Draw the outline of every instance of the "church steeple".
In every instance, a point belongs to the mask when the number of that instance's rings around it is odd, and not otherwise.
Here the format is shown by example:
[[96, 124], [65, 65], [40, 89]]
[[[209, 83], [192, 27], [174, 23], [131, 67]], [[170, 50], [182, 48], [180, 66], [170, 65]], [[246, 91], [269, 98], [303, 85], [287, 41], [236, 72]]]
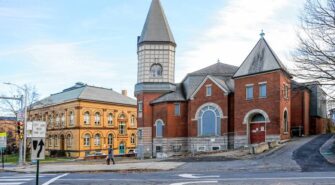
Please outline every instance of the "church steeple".
[[160, 2], [160, 0], [152, 0], [152, 1], [146, 20], [145, 24], [143, 28], [142, 33], [138, 41], [139, 45], [140, 44], [144, 42], [169, 42], [175, 44], [175, 41], [166, 17], [164, 11]]
[[[175, 74], [175, 58], [176, 44], [160, 1], [161, 0], [152, 0], [152, 2], [146, 19], [141, 36], [138, 39], [138, 76], [137, 80], [138, 84], [144, 83], [148, 83], [155, 84], [155, 88], [157, 87], [161, 88], [163, 84], [174, 84]], [[140, 85], [136, 86], [140, 88]]]

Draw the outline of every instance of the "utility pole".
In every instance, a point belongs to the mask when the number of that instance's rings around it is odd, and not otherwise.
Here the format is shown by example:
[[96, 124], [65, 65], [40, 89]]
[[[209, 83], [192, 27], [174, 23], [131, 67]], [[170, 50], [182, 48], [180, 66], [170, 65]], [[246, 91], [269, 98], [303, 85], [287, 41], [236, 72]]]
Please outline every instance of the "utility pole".
[[[20, 137], [19, 135], [19, 141], [20, 139], [19, 146], [19, 165], [22, 165], [23, 163], [23, 145], [24, 143]], [[21, 98], [13, 97], [8, 97], [0, 96], [0, 99], [15, 100], [20, 101], [21, 107], [21, 111], [23, 108], [23, 96], [19, 97]], [[20, 120], [18, 120], [18, 115], [16, 115], [17, 120], [16, 123]]]

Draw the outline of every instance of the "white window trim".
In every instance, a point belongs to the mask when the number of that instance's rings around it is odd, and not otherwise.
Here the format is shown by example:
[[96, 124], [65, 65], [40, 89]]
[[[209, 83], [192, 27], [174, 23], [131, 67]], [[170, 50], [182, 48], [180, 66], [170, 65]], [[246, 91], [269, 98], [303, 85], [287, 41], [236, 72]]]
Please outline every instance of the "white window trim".
[[[163, 138], [164, 134], [164, 132], [163, 128], [165, 125], [164, 121], [161, 119], [157, 119], [155, 122], [154, 126], [156, 127], [155, 129], [156, 133], [155, 131], [155, 136], [158, 138]], [[159, 122], [163, 123], [162, 124], [162, 136], [157, 136], [157, 124]]]
[[[180, 111], [181, 107], [181, 104], [179, 103], [174, 103], [174, 107], [175, 105], [174, 109], [175, 107], [174, 114], [176, 116], [181, 116], [181, 109]], [[178, 114], [176, 114], [176, 106], [178, 106]]]
[[[206, 95], [207, 97], [212, 96], [212, 84], [209, 84], [205, 86], [206, 88]], [[210, 88], [210, 95], [208, 92], [208, 88]]]
[[[143, 101], [139, 101], [138, 104], [138, 112], [143, 112]], [[139, 106], [140, 105], [142, 106]]]

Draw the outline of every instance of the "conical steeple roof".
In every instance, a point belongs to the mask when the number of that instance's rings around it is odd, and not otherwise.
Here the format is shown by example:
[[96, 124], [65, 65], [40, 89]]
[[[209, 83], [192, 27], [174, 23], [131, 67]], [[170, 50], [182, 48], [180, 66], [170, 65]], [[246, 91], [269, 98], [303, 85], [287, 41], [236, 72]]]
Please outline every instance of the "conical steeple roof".
[[291, 76], [287, 69], [280, 60], [277, 56], [263, 37], [260, 38], [260, 39], [247, 57], [236, 72], [233, 77], [235, 78], [265, 72], [277, 70], [282, 70], [288, 74], [290, 76]]
[[175, 44], [175, 41], [167, 20], [163, 9], [161, 5], [160, 0], [152, 0], [151, 6], [147, 16], [145, 24], [143, 28], [142, 33], [139, 39], [138, 43], [147, 42], [170, 42]]

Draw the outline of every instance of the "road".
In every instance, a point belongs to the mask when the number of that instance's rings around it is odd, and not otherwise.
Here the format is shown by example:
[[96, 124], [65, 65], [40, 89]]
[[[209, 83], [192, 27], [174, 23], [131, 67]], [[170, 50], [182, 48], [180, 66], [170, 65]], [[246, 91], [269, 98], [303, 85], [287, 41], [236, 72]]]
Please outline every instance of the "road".
[[[263, 185], [272, 184], [328, 184], [335, 184], [335, 167], [325, 161], [318, 151], [319, 147], [332, 135], [324, 135], [316, 137], [300, 138], [288, 143], [283, 147], [275, 151], [260, 155], [252, 159], [229, 161], [205, 162], [190, 162], [172, 171], [143, 173], [92, 173], [88, 174], [82, 173], [60, 174], [42, 174], [41, 184], [47, 185], [51, 182], [51, 184], [82, 185], [91, 185], [95, 184], [108, 185], [117, 184], [124, 185], [137, 184], [135, 185], [148, 184], [177, 185], [196, 184], [231, 184], [235, 185], [254, 184], [259, 184]], [[24, 179], [26, 174], [0, 173], [0, 185], [7, 182], [19, 184], [18, 181]], [[27, 178], [31, 179], [20, 183], [29, 185], [36, 183], [30, 176], [34, 174], [28, 174]], [[5, 179], [13, 179], [5, 182], [1, 180]]]

